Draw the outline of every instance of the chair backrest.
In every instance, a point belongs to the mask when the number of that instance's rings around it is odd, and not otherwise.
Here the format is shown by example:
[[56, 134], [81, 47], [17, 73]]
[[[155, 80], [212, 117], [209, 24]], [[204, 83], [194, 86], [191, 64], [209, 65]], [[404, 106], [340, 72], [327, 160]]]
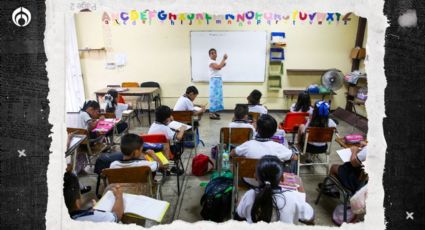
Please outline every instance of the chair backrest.
[[307, 112], [288, 112], [286, 116], [282, 127], [285, 132], [289, 133], [296, 132], [296, 130], [295, 128], [302, 124], [305, 124], [307, 120], [306, 119], [309, 115], [309, 113]]
[[237, 174], [238, 182], [244, 177], [253, 178], [255, 178], [255, 174], [256, 166], [259, 161], [259, 159], [254, 159], [242, 157], [234, 157], [233, 160], [233, 164], [235, 168], [235, 177]]
[[174, 120], [179, 122], [189, 124], [187, 123], [192, 123], [193, 115], [193, 111], [172, 111], [172, 115]]
[[321, 127], [308, 127], [306, 131], [306, 142], [332, 142], [335, 131], [335, 128], [331, 127], [332, 128], [326, 127], [327, 128]]
[[252, 130], [251, 128], [234, 128], [224, 127], [220, 129], [220, 143], [223, 144], [229, 144], [239, 145], [251, 139], [252, 135], [253, 135]]
[[121, 87], [131, 87], [129, 88], [139, 87], [139, 83], [135, 82], [122, 82]]
[[168, 143], [168, 141], [165, 135], [163, 134], [141, 134], [140, 136], [143, 141], [143, 142], [154, 143]]
[[144, 82], [140, 84], [140, 87], [153, 87], [160, 88], [160, 87], [159, 83], [150, 81], [151, 82]]
[[120, 85], [112, 84], [111, 85], [107, 85], [107, 88], [117, 88], [122, 87]]
[[103, 169], [102, 171], [102, 175], [106, 176], [107, 179], [109, 184], [114, 183], [147, 183], [151, 184], [151, 171], [150, 167], [146, 166], [142, 166], [138, 167], [118, 168], [110, 169], [112, 168]]
[[254, 112], [249, 112], [249, 117], [252, 118], [253, 121], [257, 121], [261, 114], [262, 113]]

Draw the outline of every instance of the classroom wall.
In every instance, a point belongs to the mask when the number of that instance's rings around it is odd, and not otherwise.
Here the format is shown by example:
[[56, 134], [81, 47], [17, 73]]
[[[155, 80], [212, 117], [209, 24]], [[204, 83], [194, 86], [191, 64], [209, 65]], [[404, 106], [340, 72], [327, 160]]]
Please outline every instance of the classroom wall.
[[[178, 97], [184, 93], [186, 87], [190, 85], [196, 85], [201, 92], [195, 102], [204, 103], [208, 102], [208, 83], [191, 83], [190, 46], [190, 31], [209, 30], [265, 30], [269, 32], [282, 31], [286, 33], [287, 46], [285, 50], [284, 69], [317, 69], [338, 68], [344, 73], [348, 73], [351, 68], [350, 52], [354, 45], [358, 21], [358, 17], [353, 15], [347, 26], [342, 23], [329, 25], [325, 23], [321, 25], [297, 22], [295, 26], [287, 22], [280, 21], [277, 25], [269, 25], [265, 23], [239, 26], [235, 22], [231, 25], [225, 24], [217, 25], [213, 22], [209, 25], [194, 23], [193, 25], [181, 24], [170, 25], [169, 20], [164, 23], [153, 20], [150, 25], [140, 23], [136, 25], [116, 26], [111, 25], [103, 27], [100, 13], [79, 13], [76, 17], [76, 28], [80, 44], [86, 44], [81, 48], [93, 48], [86, 42], [96, 37], [95, 41], [90, 41], [93, 47], [103, 45], [111, 48], [106, 51], [84, 51], [80, 53], [86, 96], [92, 99], [95, 91], [109, 84], [119, 84], [125, 81], [134, 81], [138, 82], [155, 81], [160, 84], [163, 103], [173, 107]], [[258, 89], [263, 92], [262, 102], [270, 109], [287, 109], [296, 99], [283, 98], [282, 89], [278, 91], [267, 91], [267, 81], [262, 83], [224, 83], [224, 103], [225, 109], [233, 109], [236, 103], [246, 103], [246, 96], [254, 89]], [[304, 88], [312, 83], [320, 84], [321, 75], [287, 75], [285, 71], [282, 77], [283, 89], [298, 88]], [[111, 70], [105, 69], [105, 65], [108, 60], [112, 60], [115, 53], [124, 53], [127, 57], [127, 65]], [[345, 94], [346, 90], [345, 86], [333, 97], [332, 108], [345, 107]], [[219, 52], [219, 56], [224, 54]]]

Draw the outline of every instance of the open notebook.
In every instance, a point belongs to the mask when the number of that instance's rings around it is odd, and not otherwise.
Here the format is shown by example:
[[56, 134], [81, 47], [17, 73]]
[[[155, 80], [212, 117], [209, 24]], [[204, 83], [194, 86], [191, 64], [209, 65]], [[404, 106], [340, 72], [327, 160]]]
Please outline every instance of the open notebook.
[[[140, 195], [136, 195], [124, 193], [123, 195], [124, 205], [124, 213], [132, 215], [137, 217], [141, 217], [159, 222], [161, 222], [164, 216], [170, 205], [168, 202], [154, 199], [146, 196]], [[115, 201], [115, 197], [111, 191], [107, 191], [97, 203], [94, 209], [106, 211], [111, 211]]]
[[351, 150], [350, 148], [346, 148], [344, 149], [336, 150], [336, 151], [340, 158], [343, 162], [349, 162], [351, 158]]
[[180, 122], [176, 121], [173, 121], [169, 123], [168, 126], [169, 127], [174, 130], [178, 130], [183, 124], [186, 128], [185, 130], [187, 130], [191, 129], [191, 126], [186, 124], [184, 124]]

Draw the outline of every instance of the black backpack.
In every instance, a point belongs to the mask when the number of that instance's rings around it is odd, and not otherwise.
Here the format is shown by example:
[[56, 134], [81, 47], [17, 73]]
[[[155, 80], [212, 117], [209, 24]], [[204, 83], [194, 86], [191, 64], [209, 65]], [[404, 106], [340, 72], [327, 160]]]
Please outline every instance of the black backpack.
[[211, 180], [206, 186], [204, 195], [202, 197], [200, 202], [202, 207], [201, 214], [204, 220], [210, 220], [216, 222], [223, 222], [230, 218], [231, 205], [231, 201], [233, 186], [233, 180], [230, 178], [220, 176]]

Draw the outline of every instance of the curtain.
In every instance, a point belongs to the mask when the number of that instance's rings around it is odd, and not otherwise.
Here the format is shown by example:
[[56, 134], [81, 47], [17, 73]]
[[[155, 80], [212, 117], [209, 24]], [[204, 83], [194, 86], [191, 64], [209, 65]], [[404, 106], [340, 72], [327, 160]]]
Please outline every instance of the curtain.
[[75, 26], [74, 14], [68, 14], [65, 20], [65, 24], [66, 36], [65, 40], [66, 50], [65, 62], [66, 70], [66, 112], [78, 112], [82, 106], [85, 100], [84, 86], [83, 81], [80, 63], [79, 50], [78, 52], [77, 36]]

